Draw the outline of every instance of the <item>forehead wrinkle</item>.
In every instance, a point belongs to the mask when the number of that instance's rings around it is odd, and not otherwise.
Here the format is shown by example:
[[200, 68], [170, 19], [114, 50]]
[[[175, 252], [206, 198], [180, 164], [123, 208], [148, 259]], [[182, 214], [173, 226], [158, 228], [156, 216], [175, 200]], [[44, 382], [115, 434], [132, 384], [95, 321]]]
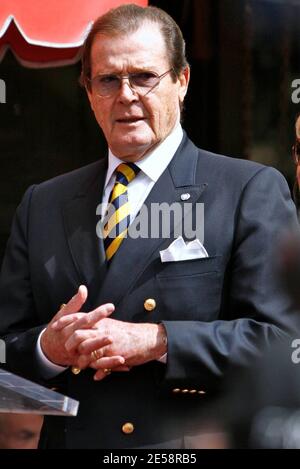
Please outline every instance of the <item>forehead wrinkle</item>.
[[108, 73], [119, 73], [128, 72], [143, 71], [147, 70], [159, 72], [164, 66], [168, 66], [166, 63], [168, 58], [156, 56], [150, 58], [144, 54], [137, 53], [133, 54], [124, 53], [122, 54], [118, 53], [116, 56], [112, 55], [108, 56], [103, 60], [102, 54], [95, 58], [95, 61], [92, 57], [92, 70], [94, 69], [97, 74]]
[[164, 40], [160, 32], [153, 34], [153, 30], [146, 28], [138, 31], [132, 34], [109, 37], [103, 34], [98, 34], [95, 39], [91, 51], [91, 60], [92, 68], [97, 74], [108, 73], [119, 73], [136, 71], [141, 70], [149, 70], [161, 72], [162, 67], [166, 66], [169, 62]]

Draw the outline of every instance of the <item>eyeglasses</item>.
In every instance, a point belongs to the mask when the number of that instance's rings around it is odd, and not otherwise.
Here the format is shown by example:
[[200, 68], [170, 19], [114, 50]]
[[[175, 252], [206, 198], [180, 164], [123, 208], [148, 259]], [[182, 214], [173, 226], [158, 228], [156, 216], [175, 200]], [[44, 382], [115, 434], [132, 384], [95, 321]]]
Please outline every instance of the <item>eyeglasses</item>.
[[299, 165], [300, 163], [300, 138], [296, 138], [296, 141], [292, 148], [292, 153], [293, 159], [296, 165]]
[[155, 72], [147, 71], [131, 73], [127, 75], [105, 74], [95, 76], [94, 78], [90, 80], [92, 92], [101, 97], [110, 97], [117, 93], [121, 86], [122, 80], [128, 79], [129, 85], [132, 90], [140, 95], [145, 96], [152, 91], [169, 72], [173, 71], [173, 67], [162, 74], [158, 76]]

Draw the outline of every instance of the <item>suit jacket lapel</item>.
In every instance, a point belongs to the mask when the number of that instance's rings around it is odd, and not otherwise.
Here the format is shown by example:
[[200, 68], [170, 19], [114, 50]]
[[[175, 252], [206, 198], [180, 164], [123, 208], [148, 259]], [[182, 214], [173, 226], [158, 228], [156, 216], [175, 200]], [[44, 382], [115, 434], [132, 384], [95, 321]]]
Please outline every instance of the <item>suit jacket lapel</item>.
[[93, 167], [93, 172], [77, 192], [74, 198], [67, 202], [63, 210], [64, 219], [68, 242], [71, 254], [81, 283], [87, 285], [89, 292], [89, 296], [93, 297], [100, 287], [106, 274], [106, 262], [105, 253], [102, 240], [97, 237], [96, 232], [96, 226], [98, 221], [96, 213], [97, 206], [101, 203], [106, 171], [107, 161], [100, 161], [98, 165], [98, 170]]
[[[97, 304], [112, 302], [117, 305], [127, 292], [133, 285], [141, 274], [146, 268], [154, 254], [162, 248], [163, 243], [170, 244], [170, 238], [152, 238], [154, 237], [132, 239], [129, 235], [122, 243], [114, 257], [108, 270], [97, 300]], [[170, 205], [175, 202], [184, 203], [181, 199], [182, 193], [189, 193], [190, 197], [186, 202], [191, 203], [190, 207], [195, 204], [206, 187], [206, 182], [196, 185], [195, 182], [198, 150], [185, 136], [171, 163], [159, 179], [154, 186], [145, 203], [149, 214], [151, 204], [160, 204], [163, 202]], [[135, 220], [131, 226], [129, 231], [136, 228], [137, 220]]]

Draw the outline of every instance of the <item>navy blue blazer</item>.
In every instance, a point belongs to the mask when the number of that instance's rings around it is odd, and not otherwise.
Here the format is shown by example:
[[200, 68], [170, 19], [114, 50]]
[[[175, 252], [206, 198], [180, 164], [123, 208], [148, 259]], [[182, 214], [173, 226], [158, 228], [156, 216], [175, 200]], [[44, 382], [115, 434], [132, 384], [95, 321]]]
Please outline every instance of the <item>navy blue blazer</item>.
[[[2, 269], [0, 284], [0, 334], [7, 342], [7, 365], [13, 372], [50, 386], [55, 382], [60, 391], [80, 401], [80, 409], [77, 418], [46, 417], [42, 437], [43, 447], [92, 448], [162, 447], [183, 447], [186, 438], [195, 431], [195, 416], [218, 390], [231, 366], [245, 366], [260, 356], [261, 346], [293, 334], [298, 326], [297, 315], [274, 275], [274, 265], [279, 239], [284, 230], [297, 224], [295, 207], [283, 176], [276, 170], [251, 162], [212, 154], [197, 148], [185, 135], [172, 161], [154, 186], [145, 203], [189, 203], [193, 214], [196, 203], [204, 203], [204, 244], [209, 258], [176, 262], [161, 263], [159, 251], [167, 248], [174, 238], [172, 225], [170, 238], [136, 239], [128, 238], [123, 241], [108, 270], [102, 242], [96, 235], [96, 208], [101, 200], [107, 164], [104, 160], [29, 188], [17, 210]], [[115, 372], [100, 382], [93, 382], [91, 369], [74, 376], [69, 369], [53, 380], [45, 381], [36, 358], [36, 343], [38, 335], [64, 302], [73, 296], [80, 284], [85, 284], [90, 292], [83, 311], [88, 311], [105, 302], [113, 302], [116, 308], [113, 318], [126, 321], [164, 323], [168, 338], [167, 364], [151, 362], [122, 373]], [[157, 306], [150, 312], [143, 307], [147, 298], [154, 298]], [[127, 422], [135, 425], [132, 434], [123, 434], [122, 425]], [[181, 200], [182, 193], [191, 195], [188, 200]]]

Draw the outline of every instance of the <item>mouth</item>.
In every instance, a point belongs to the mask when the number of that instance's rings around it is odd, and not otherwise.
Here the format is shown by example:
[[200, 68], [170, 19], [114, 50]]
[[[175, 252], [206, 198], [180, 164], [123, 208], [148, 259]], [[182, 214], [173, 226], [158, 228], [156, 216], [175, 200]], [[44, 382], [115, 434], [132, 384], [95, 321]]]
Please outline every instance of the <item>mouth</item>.
[[145, 118], [141, 117], [136, 117], [132, 116], [130, 117], [126, 117], [118, 119], [116, 119], [117, 124], [118, 123], [125, 124], [132, 124], [140, 122], [145, 120]]

